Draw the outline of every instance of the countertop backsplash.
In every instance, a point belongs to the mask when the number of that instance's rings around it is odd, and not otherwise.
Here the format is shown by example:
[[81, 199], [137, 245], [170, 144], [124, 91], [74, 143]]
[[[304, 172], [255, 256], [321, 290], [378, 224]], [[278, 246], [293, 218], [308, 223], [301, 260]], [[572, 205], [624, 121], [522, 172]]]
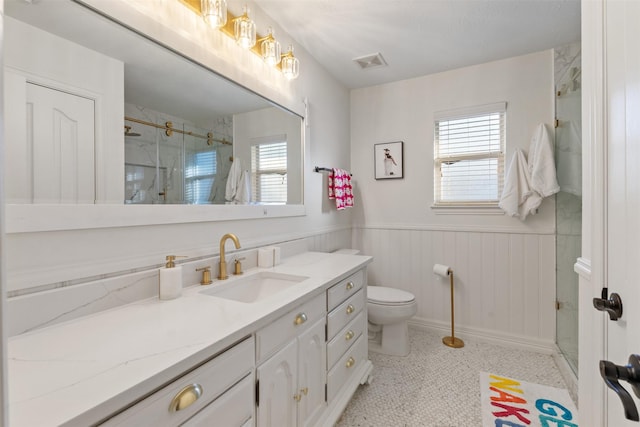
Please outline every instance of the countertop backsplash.
[[[8, 298], [7, 303], [7, 329], [10, 337], [53, 325], [144, 299], [158, 297], [159, 276], [158, 271], [162, 264], [139, 270], [123, 272], [107, 278], [89, 279], [85, 282], [71, 285], [63, 284], [52, 289]], [[217, 272], [219, 256], [193, 258], [183, 259], [175, 263], [183, 266], [183, 287], [194, 285], [200, 282], [202, 274], [195, 269], [207, 266], [211, 267], [212, 286], [218, 281]], [[227, 252], [228, 272], [233, 273], [233, 259], [242, 258], [242, 271], [257, 267], [257, 248], [242, 249]], [[281, 247], [283, 259], [308, 250], [314, 244], [308, 237], [285, 242], [271, 244]]]

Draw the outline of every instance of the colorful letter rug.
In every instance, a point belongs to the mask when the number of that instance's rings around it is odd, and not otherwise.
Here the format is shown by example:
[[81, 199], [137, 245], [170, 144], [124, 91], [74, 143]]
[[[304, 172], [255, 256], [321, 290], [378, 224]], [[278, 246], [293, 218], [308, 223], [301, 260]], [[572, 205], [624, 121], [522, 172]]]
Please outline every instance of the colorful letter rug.
[[567, 390], [530, 383], [483, 372], [480, 372], [482, 418], [484, 427], [578, 427], [577, 410]]

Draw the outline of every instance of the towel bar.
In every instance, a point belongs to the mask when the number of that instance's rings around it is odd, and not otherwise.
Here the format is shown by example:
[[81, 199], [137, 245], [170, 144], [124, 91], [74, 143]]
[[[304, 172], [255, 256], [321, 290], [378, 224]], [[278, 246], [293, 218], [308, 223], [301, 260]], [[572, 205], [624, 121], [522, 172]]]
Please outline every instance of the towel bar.
[[[319, 173], [325, 171], [331, 172], [334, 169], [330, 168], [316, 166], [314, 169], [314, 171]], [[351, 173], [348, 175], [353, 176]]]

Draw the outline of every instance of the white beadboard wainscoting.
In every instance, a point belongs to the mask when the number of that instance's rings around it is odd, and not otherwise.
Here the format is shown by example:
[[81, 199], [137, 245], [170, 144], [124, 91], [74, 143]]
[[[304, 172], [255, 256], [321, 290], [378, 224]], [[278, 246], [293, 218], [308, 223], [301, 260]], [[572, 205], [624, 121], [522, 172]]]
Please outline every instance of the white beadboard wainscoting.
[[456, 337], [470, 336], [551, 354], [555, 351], [555, 236], [551, 233], [531, 233], [502, 230], [457, 231], [428, 227], [384, 226], [353, 226], [353, 246], [375, 259], [368, 267], [368, 285], [379, 285], [403, 289], [413, 293], [417, 300], [418, 312], [410, 322], [411, 326], [441, 330], [443, 334], [450, 335], [450, 279], [437, 277], [432, 271], [435, 263], [449, 265], [454, 273]]

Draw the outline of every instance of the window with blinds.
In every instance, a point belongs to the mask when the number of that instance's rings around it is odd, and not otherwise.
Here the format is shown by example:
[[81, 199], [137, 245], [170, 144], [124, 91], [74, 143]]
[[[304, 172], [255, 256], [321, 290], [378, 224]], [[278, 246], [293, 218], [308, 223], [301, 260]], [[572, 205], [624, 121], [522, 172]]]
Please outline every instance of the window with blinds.
[[259, 202], [265, 204], [286, 204], [287, 200], [287, 141], [267, 143], [252, 145], [251, 150], [252, 182], [252, 201]]
[[434, 152], [435, 161], [434, 206], [496, 206], [502, 192], [504, 176], [505, 128], [506, 103], [499, 103], [456, 111], [436, 114], [435, 123]]
[[211, 190], [216, 172], [217, 162], [215, 149], [204, 151], [194, 152], [187, 155], [187, 160], [185, 170], [185, 202], [191, 204], [199, 204], [208, 203]]

